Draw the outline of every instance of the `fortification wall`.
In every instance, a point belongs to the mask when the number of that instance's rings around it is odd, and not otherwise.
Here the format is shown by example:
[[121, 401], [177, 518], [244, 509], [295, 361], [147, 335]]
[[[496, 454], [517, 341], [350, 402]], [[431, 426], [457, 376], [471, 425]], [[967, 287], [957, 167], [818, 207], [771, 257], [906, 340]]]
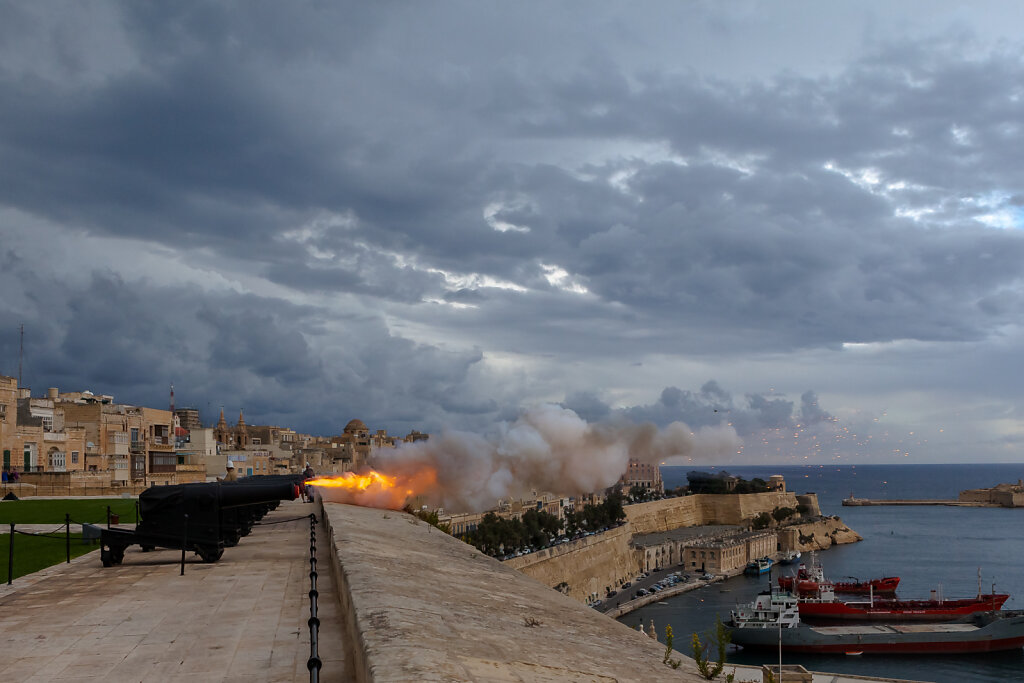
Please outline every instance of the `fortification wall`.
[[627, 518], [634, 533], [639, 534], [668, 531], [676, 528], [709, 524], [741, 524], [762, 512], [770, 512], [777, 507], [797, 508], [798, 500], [794, 492], [767, 492], [756, 494], [735, 494], [717, 495], [701, 494], [660, 500], [626, 506]]
[[633, 533], [628, 523], [605, 532], [508, 560], [504, 564], [523, 573], [552, 588], [567, 584], [562, 590], [575, 599], [583, 601], [593, 593], [603, 598], [607, 588], [617, 586], [620, 580], [629, 580], [640, 572], [640, 554], [628, 546]]
[[324, 502], [323, 512], [331, 547], [317, 550], [335, 572], [346, 626], [346, 663], [351, 664], [346, 679], [361, 683], [404, 683], [411, 681], [618, 681], [622, 682], [677, 681], [700, 683], [693, 661], [677, 652], [672, 657], [683, 661], [676, 671], [663, 664], [664, 645], [543, 585], [408, 514]]
[[[625, 506], [628, 523], [603, 533], [505, 561], [505, 565], [520, 571], [553, 588], [559, 587], [570, 596], [581, 601], [594, 596], [603, 597], [608, 589], [636, 576], [644, 567], [644, 550], [630, 548], [632, 534], [666, 531], [678, 528], [710, 524], [742, 525], [761, 512], [770, 512], [777, 507], [796, 507], [799, 501], [793, 492], [769, 492], [758, 494], [713, 495], [701, 494]], [[814, 534], [814, 540], [807, 543], [808, 548], [830, 542], [835, 535], [831, 527], [810, 526], [807, 534]], [[803, 495], [800, 502], [810, 505], [817, 511], [817, 497], [810, 493], [812, 500]], [[789, 545], [794, 549], [801, 549], [798, 532]]]

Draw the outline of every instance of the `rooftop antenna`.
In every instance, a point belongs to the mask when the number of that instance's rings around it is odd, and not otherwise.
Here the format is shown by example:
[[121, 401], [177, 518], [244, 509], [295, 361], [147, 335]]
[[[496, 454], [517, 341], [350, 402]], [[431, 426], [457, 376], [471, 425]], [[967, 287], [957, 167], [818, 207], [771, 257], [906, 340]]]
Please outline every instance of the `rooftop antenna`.
[[22, 377], [23, 353], [24, 349], [23, 345], [24, 337], [24, 324], [20, 324], [19, 360], [18, 369], [18, 385], [19, 387], [23, 386]]
[[173, 415], [175, 408], [174, 387], [172, 382], [170, 385], [170, 411]]

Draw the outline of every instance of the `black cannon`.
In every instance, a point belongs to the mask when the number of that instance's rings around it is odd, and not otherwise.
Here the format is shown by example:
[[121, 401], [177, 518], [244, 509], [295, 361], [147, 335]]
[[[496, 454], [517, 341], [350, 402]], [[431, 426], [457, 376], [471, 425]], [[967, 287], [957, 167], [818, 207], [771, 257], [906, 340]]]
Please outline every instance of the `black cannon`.
[[134, 530], [118, 528], [103, 529], [101, 535], [101, 561], [105, 567], [120, 563], [128, 546], [138, 544], [146, 551], [159, 547], [194, 551], [206, 562], [214, 562], [222, 556], [224, 548], [236, 545], [242, 536], [247, 535], [254, 524], [282, 500], [294, 500], [297, 496], [294, 482], [276, 481], [195, 483], [152, 487], [139, 494], [140, 521]]

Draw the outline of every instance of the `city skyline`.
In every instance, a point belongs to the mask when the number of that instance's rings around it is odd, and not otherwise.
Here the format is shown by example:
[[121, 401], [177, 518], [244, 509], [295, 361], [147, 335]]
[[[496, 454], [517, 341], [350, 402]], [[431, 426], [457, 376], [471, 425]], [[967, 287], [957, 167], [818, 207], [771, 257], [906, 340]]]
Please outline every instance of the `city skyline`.
[[1021, 326], [1024, 186], [1016, 158], [1024, 100], [1020, 6], [1007, 2], [867, 2], [841, 6], [752, 0], [732, 3], [504, 3], [374, 4], [177, 3], [164, 7], [111, 2], [0, 5], [0, 288], [0, 374], [18, 376], [19, 326], [25, 324], [24, 383], [41, 397], [49, 387], [114, 395], [118, 402], [163, 407], [173, 382], [179, 407], [197, 407], [208, 424], [220, 411], [313, 434], [330, 434], [354, 417], [388, 433], [463, 431], [492, 435], [536, 405], [559, 404], [591, 423], [629, 421], [736, 432], [736, 455], [698, 454], [672, 465], [1021, 461], [1021, 387], [1011, 370], [1024, 349]]

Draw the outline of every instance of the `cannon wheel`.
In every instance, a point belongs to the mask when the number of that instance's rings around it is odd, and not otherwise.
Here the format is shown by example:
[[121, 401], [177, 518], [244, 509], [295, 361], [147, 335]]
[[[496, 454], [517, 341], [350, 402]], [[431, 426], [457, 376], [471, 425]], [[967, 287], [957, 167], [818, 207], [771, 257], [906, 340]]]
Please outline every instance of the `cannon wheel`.
[[206, 546], [196, 546], [196, 553], [199, 555], [203, 562], [212, 563], [220, 559], [223, 554], [223, 548], [210, 547]]
[[111, 558], [114, 564], [122, 564], [124, 557], [125, 551], [125, 547], [120, 547], [114, 548], [112, 547], [110, 552], [111, 554]]
[[110, 567], [114, 564], [111, 550], [105, 548], [101, 548], [101, 553], [100, 557], [102, 566], [106, 568]]

